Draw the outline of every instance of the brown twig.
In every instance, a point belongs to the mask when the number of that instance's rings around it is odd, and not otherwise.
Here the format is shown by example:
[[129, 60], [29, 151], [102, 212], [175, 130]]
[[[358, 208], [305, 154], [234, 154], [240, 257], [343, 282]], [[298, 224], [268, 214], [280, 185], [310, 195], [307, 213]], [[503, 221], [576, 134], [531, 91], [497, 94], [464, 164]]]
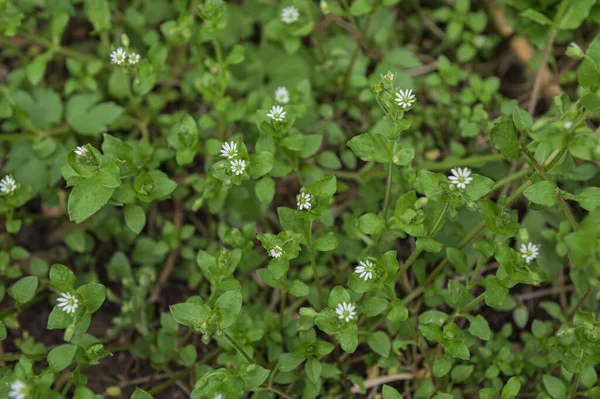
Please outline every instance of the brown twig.
[[[162, 286], [166, 283], [169, 277], [175, 269], [175, 265], [180, 253], [180, 247], [178, 246], [170, 251], [165, 267], [156, 283], [148, 300], [150, 303], [154, 303], [159, 300]], [[175, 200], [175, 212], [173, 222], [177, 230], [180, 230], [183, 224], [183, 213], [181, 200]]]
[[[367, 389], [371, 388], [388, 383], [396, 381], [405, 380], [411, 380], [417, 378], [421, 378], [425, 377], [427, 373], [424, 369], [415, 373], [400, 373], [396, 374], [377, 377], [368, 379], [364, 381], [364, 387]], [[351, 390], [352, 393], [358, 393], [360, 389], [356, 384]]]

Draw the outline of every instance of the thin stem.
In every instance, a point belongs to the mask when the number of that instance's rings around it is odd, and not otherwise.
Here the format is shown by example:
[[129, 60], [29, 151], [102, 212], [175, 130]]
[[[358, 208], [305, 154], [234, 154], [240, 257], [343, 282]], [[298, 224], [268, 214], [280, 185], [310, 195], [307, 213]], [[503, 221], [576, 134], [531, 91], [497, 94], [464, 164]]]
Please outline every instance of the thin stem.
[[225, 332], [223, 332], [223, 336], [237, 351], [249, 364], [254, 364], [254, 362], [252, 359], [236, 341], [229, 335]]
[[[393, 162], [389, 162], [388, 167], [387, 181], [385, 195], [383, 210], [383, 216], [385, 221], [387, 221], [387, 217], [389, 205], [390, 196], [391, 192], [392, 181], [393, 169]], [[393, 147], [393, 142], [392, 145]]]
[[499, 161], [505, 158], [500, 154], [489, 154], [491, 155], [475, 156], [463, 159], [457, 159], [445, 160], [441, 162], [433, 163], [426, 163], [420, 166], [421, 169], [425, 169], [431, 171], [436, 171], [450, 169], [456, 167], [462, 167], [471, 166], [482, 165], [489, 162]]
[[480, 256], [480, 257], [477, 264], [475, 269], [471, 277], [467, 282], [467, 289], [470, 289], [469, 290], [474, 286], [476, 282], [480, 272], [487, 259], [486, 257], [482, 256]]
[[270, 391], [284, 398], [289, 399], [294, 399], [294, 397], [288, 395], [284, 392], [274, 387], [270, 386], [269, 388], [266, 388]]
[[464, 314], [469, 312], [485, 299], [485, 295], [486, 294], [482, 293], [458, 311], [455, 313], [458, 315]]
[[360, 51], [366, 38], [366, 35], [372, 21], [372, 18], [377, 8], [376, 6], [373, 6], [369, 14], [368, 14], [364, 29], [361, 31], [359, 39], [348, 66], [344, 74], [343, 80], [340, 87], [340, 93], [343, 92], [349, 79], [352, 69], [358, 57]]
[[186, 376], [190, 374], [194, 371], [194, 366], [191, 367], [181, 372], [176, 374], [169, 380], [149, 390], [148, 393], [151, 395], [155, 395], [160, 392], [161, 392], [169, 387]]
[[582, 297], [578, 302], [575, 307], [571, 312], [568, 317], [568, 321], [572, 321], [575, 315], [580, 308], [591, 293], [592, 287], [589, 287], [586, 291]]
[[314, 276], [314, 280], [318, 295], [319, 299], [320, 306], [325, 309], [325, 302], [322, 291], [322, 286], [318, 272], [315, 255], [314, 253], [312, 241], [312, 221], [310, 221], [308, 226], [308, 230], [307, 234], [308, 238], [309, 251], [311, 266]]
[[570, 393], [570, 398], [575, 399], [578, 395], [577, 390], [581, 376], [581, 373], [576, 373], [574, 377], [573, 382], [571, 386]]

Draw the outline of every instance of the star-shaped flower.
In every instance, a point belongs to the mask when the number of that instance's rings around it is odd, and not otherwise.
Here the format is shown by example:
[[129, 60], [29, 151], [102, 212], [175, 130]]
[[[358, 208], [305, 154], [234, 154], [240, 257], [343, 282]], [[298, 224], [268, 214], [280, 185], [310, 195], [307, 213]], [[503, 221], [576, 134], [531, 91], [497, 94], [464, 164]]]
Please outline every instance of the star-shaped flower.
[[17, 189], [18, 185], [15, 180], [11, 175], [7, 175], [1, 180], [0, 181], [0, 192], [4, 193], [5, 194], [10, 194], [14, 192]]
[[222, 146], [221, 152], [221, 156], [230, 159], [236, 158], [238, 154], [237, 149], [237, 145], [235, 142], [231, 141], [232, 142], [225, 142]]
[[279, 103], [286, 104], [289, 102], [289, 93], [286, 87], [281, 86], [276, 89], [275, 94], [275, 101]]
[[537, 258], [539, 254], [539, 248], [537, 245], [530, 243], [526, 243], [528, 244], [522, 244], [520, 248], [521, 256], [526, 261], [524, 262], [529, 263]]
[[369, 260], [363, 260], [365, 261], [360, 261], [358, 266], [355, 269], [355, 273], [358, 273], [360, 278], [364, 279], [366, 281], [372, 279], [375, 274], [375, 265]]
[[274, 258], [280, 258], [283, 252], [282, 248], [278, 245], [276, 245], [270, 250], [269, 254]]
[[399, 90], [396, 94], [396, 104], [404, 109], [406, 109], [410, 107], [414, 104], [416, 100], [416, 96], [413, 94], [412, 89], [409, 89], [405, 90]]
[[73, 314], [79, 306], [79, 302], [76, 296], [70, 293], [66, 292], [60, 294], [57, 300], [58, 304], [58, 308], [64, 311], [69, 314]]
[[246, 168], [246, 162], [243, 160], [236, 159], [236, 160], [231, 161], [230, 165], [232, 173], [236, 175], [242, 175]]
[[304, 210], [302, 209], [310, 210], [312, 206], [311, 199], [312, 201], [312, 197], [309, 193], [305, 191], [301, 191], [297, 196], [297, 205], [299, 210]]
[[472, 177], [468, 177], [471, 175], [471, 171], [467, 168], [459, 168], [455, 169], [450, 169], [453, 176], [449, 176], [450, 183], [461, 189], [465, 189], [466, 187], [473, 179]]
[[338, 305], [336, 309], [336, 315], [337, 313], [339, 319], [348, 322], [353, 319], [354, 319], [356, 315], [355, 306], [351, 303], [343, 302], [339, 304]]
[[289, 24], [293, 23], [297, 21], [299, 17], [299, 12], [297, 8], [293, 6], [290, 6], [283, 8], [281, 12], [281, 19], [284, 23]]
[[285, 112], [283, 107], [275, 105], [271, 109], [267, 114], [268, 117], [275, 121], [280, 122], [284, 120], [286, 115], [286, 112]]
[[123, 48], [117, 48], [119, 49], [115, 50], [110, 54], [111, 62], [119, 65], [125, 62], [127, 54]]

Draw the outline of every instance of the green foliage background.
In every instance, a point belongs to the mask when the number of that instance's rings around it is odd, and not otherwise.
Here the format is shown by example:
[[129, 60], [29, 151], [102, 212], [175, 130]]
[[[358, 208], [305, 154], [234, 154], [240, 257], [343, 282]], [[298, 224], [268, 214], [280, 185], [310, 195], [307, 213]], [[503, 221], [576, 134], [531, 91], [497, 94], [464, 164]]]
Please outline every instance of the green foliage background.
[[470, 398], [600, 398], [597, 370], [600, 360], [598, 225], [600, 213], [598, 114], [600, 107], [600, 3], [596, 0], [321, 0], [173, 0], [0, 0], [0, 216], [0, 397], [23, 398], [331, 398], [371, 397], [433, 399]]

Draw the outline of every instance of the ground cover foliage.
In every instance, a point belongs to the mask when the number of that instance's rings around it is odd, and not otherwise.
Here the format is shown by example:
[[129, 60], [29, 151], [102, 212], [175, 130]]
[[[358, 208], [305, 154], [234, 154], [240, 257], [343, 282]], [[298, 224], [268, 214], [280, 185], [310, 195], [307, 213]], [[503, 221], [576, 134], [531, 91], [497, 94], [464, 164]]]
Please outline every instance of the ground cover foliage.
[[598, 318], [600, 211], [598, 113], [600, 106], [600, 2], [593, 0], [281, 0], [0, 0], [0, 397], [20, 399], [169, 398], [485, 398], [599, 398], [600, 324]]

